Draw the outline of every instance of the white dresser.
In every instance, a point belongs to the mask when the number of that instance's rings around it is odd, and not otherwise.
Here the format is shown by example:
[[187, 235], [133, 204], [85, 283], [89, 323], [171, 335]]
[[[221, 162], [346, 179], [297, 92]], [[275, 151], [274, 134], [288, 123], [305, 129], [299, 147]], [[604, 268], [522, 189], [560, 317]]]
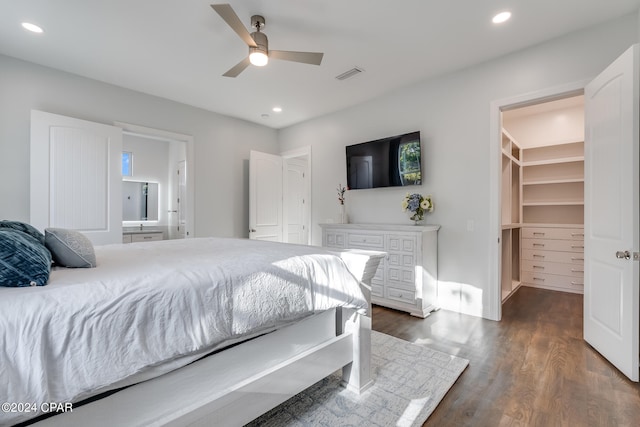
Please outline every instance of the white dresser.
[[548, 226], [532, 227], [527, 226], [522, 228], [521, 280], [525, 285], [529, 286], [575, 293], [583, 293], [584, 285], [584, 230], [582, 226], [571, 227], [567, 226], [552, 227]]
[[362, 224], [320, 224], [323, 231], [323, 246], [331, 248], [366, 249], [383, 251], [387, 253], [371, 282], [372, 303], [408, 312], [415, 316], [424, 318], [437, 307], [437, 235], [440, 225], [426, 225]]

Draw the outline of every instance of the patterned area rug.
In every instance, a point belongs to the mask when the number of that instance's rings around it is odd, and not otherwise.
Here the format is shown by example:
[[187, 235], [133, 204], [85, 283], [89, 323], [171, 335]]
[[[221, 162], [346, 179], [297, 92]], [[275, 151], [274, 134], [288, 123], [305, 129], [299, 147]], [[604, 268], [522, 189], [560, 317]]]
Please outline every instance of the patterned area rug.
[[421, 426], [437, 406], [447, 392], [468, 365], [468, 360], [433, 350], [421, 345], [415, 344], [373, 331], [372, 336], [372, 367], [375, 384], [361, 395], [351, 392], [340, 386], [341, 376], [337, 373], [326, 378], [250, 423], [251, 427], [316, 426]]

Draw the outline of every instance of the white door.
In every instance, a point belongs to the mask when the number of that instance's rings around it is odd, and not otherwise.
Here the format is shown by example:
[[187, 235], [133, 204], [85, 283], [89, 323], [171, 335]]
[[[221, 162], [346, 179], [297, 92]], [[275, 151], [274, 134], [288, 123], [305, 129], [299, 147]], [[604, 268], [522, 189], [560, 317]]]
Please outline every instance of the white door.
[[308, 215], [306, 207], [308, 204], [306, 199], [307, 179], [308, 175], [307, 170], [307, 161], [303, 159], [292, 158], [283, 160], [285, 164], [284, 181], [284, 241], [289, 243], [304, 244], [308, 244], [308, 234], [307, 219]]
[[280, 156], [254, 151], [250, 151], [249, 177], [249, 238], [258, 240], [283, 241], [283, 216], [282, 212], [283, 196], [283, 162]]
[[96, 245], [122, 242], [122, 129], [116, 127], [33, 110], [31, 116], [30, 208], [31, 223], [41, 230], [48, 227], [66, 228], [81, 231]]
[[638, 381], [640, 300], [639, 293], [639, 261], [633, 256], [639, 249], [639, 152], [638, 45], [628, 50], [585, 88], [585, 284], [584, 307], [584, 339], [633, 381]]

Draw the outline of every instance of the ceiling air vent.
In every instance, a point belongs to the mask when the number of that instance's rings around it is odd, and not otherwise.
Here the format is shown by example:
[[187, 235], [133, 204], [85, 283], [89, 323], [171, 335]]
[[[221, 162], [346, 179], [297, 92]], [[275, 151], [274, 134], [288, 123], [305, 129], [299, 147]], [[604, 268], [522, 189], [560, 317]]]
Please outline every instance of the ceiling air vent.
[[359, 67], [355, 67], [351, 69], [337, 76], [336, 75], [336, 79], [341, 80], [345, 80], [353, 77], [365, 71], [363, 69]]

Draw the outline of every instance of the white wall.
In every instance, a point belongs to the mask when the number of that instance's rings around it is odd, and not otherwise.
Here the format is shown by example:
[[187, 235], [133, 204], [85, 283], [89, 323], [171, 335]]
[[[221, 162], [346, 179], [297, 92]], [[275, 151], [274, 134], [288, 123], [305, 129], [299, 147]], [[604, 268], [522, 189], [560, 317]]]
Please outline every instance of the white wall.
[[535, 114], [522, 116], [513, 116], [508, 112], [503, 113], [503, 126], [515, 140], [520, 148], [528, 148], [552, 145], [580, 141], [584, 141], [584, 106], [574, 106], [574, 107], [559, 109]]
[[30, 110], [35, 109], [97, 122], [109, 124], [119, 121], [193, 136], [195, 165], [191, 169], [195, 174], [195, 236], [223, 236], [246, 237], [248, 233], [248, 157], [251, 149], [272, 153], [278, 153], [277, 132], [266, 127], [89, 79], [0, 55], [0, 219], [29, 220], [29, 130]]
[[[464, 70], [428, 80], [364, 104], [281, 130], [279, 134], [281, 149], [286, 150], [308, 145], [312, 146], [313, 243], [321, 244], [319, 223], [335, 216], [337, 208], [335, 189], [338, 183], [346, 181], [345, 146], [351, 144], [416, 130], [421, 130], [423, 146], [423, 186], [407, 188], [434, 196], [435, 212], [427, 216], [427, 223], [440, 224], [438, 257], [440, 305], [444, 308], [476, 315], [487, 315], [490, 267], [489, 246], [498, 243], [489, 230], [489, 182], [490, 144], [499, 142], [490, 140], [490, 102], [593, 77], [638, 39], [638, 17], [635, 13], [603, 25], [579, 32]], [[401, 211], [400, 204], [406, 189], [386, 189], [348, 191], [345, 198], [351, 222], [409, 224], [407, 215]]]

